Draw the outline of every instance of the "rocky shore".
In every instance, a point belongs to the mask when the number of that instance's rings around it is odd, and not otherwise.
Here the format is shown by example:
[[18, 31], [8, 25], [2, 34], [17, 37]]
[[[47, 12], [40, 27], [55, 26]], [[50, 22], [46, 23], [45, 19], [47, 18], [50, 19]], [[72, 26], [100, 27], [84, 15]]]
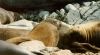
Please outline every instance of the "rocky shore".
[[[75, 2], [74, 0], [46, 0], [41, 1], [39, 0], [26, 0], [28, 1], [24, 0], [0, 0], [0, 28], [13, 28], [20, 29], [31, 30], [42, 20], [48, 19], [46, 18], [50, 17], [56, 19], [57, 19], [64, 22], [68, 24], [75, 25], [84, 23], [91, 20], [100, 20], [100, 2], [99, 0], [97, 1], [84, 1], [80, 4], [79, 2]], [[33, 53], [33, 55], [100, 55], [100, 52], [96, 53], [91, 52], [81, 53], [72, 53], [70, 50], [66, 49], [60, 49], [56, 47], [46, 47], [43, 42], [36, 40], [32, 41], [30, 41], [24, 42], [18, 45], [18, 47], [24, 48], [25, 50], [29, 50], [28, 51]], [[61, 6], [60, 9], [52, 9], [58, 7], [59, 7], [60, 3], [61, 1], [61, 5], [63, 2], [65, 3], [63, 5], [65, 5], [65, 6]], [[17, 11], [19, 12], [15, 11], [18, 9], [18, 10], [22, 9], [20, 10], [26, 9], [25, 12], [21, 12]], [[51, 5], [51, 7], [55, 5], [57, 7], [49, 8]], [[53, 10], [54, 11], [48, 11], [48, 9]], [[44, 9], [46, 6], [48, 8], [46, 9]], [[37, 9], [33, 9], [33, 7], [35, 8]], [[44, 8], [42, 9], [41, 9], [42, 7]], [[40, 4], [42, 5], [37, 5]], [[30, 7], [29, 5], [30, 3]], [[9, 6], [9, 10], [8, 8]], [[41, 2], [38, 2], [39, 1]], [[20, 2], [22, 3], [19, 3]], [[33, 45], [34, 44], [36, 45]]]

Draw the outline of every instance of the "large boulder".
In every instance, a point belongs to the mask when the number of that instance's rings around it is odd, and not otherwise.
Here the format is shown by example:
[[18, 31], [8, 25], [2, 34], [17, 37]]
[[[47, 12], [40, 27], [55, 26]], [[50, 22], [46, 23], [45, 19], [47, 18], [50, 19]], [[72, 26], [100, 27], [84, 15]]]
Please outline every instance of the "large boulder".
[[35, 55], [33, 54], [27, 50], [20, 47], [16, 45], [9, 43], [8, 43], [4, 41], [1, 41], [0, 39], [0, 55]]
[[39, 51], [45, 49], [45, 46], [43, 42], [36, 40], [32, 40], [34, 41], [29, 41], [23, 42], [18, 45], [19, 46], [29, 51], [34, 52], [41, 52]]
[[45, 49], [41, 50], [41, 53], [45, 55], [51, 55], [52, 53], [60, 50], [58, 47], [46, 47]]
[[18, 27], [18, 29], [23, 29], [32, 30], [34, 26], [35, 27], [38, 23], [37, 22], [29, 21], [25, 19], [20, 20], [15, 22], [11, 22], [13, 23], [8, 24], [8, 28], [13, 28], [16, 27], [14, 28]]
[[18, 29], [31, 30], [39, 23], [31, 21], [30, 21], [23, 19], [22, 20], [16, 21], [9, 24], [4, 25], [0, 25], [0, 28], [9, 28]]
[[8, 11], [2, 8], [0, 8], [0, 24], [8, 24], [15, 21], [22, 19], [23, 19], [21, 15], [15, 12]]

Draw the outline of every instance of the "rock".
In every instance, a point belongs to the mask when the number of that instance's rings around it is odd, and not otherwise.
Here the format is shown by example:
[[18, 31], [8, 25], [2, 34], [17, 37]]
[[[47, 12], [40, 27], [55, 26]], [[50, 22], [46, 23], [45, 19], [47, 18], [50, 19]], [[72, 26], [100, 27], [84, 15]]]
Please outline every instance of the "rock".
[[71, 4], [69, 4], [65, 6], [65, 10], [69, 11], [70, 10], [76, 10], [78, 9]]
[[97, 14], [100, 14], [99, 3], [93, 3], [95, 4], [91, 4], [90, 6], [84, 6], [80, 8], [79, 9], [81, 16], [81, 18], [84, 22], [83, 23], [90, 20], [96, 20], [100, 19], [100, 16]]
[[100, 20], [100, 15], [99, 15], [100, 13], [100, 9], [97, 10], [97, 11], [92, 14], [93, 15], [88, 16], [87, 21], [92, 20]]
[[45, 49], [41, 50], [41, 53], [44, 55], [49, 55], [53, 52], [55, 52], [61, 50], [57, 47], [46, 47]]
[[91, 4], [91, 2], [84, 2], [83, 5], [86, 6], [90, 6]]
[[5, 27], [7, 26], [7, 28], [11, 28], [20, 29], [32, 30], [38, 23], [36, 22], [30, 21], [24, 19], [14, 22], [11, 23], [6, 25], [1, 25]]
[[32, 30], [32, 27], [26, 27], [20, 26], [16, 26], [4, 25], [0, 25], [0, 28], [6, 28], [17, 29], [29, 30]]
[[99, 9], [99, 7], [95, 6], [91, 7], [90, 7], [83, 16], [85, 17], [83, 18], [87, 18], [94, 13], [95, 10]]
[[53, 52], [60, 50], [58, 47], [46, 47], [44, 50], [50, 53]]
[[32, 40], [34, 41], [29, 41], [23, 42], [18, 45], [19, 46], [29, 51], [34, 52], [41, 52], [39, 51], [45, 49], [45, 44], [44, 46], [43, 42], [36, 40]]
[[18, 46], [4, 41], [0, 40], [0, 55], [36, 55], [30, 52], [25, 49], [22, 48]]
[[100, 1], [97, 1], [98, 4], [100, 4]]
[[69, 50], [62, 50], [55, 52], [51, 53], [51, 55], [75, 55]]
[[14, 13], [13, 12], [9, 12], [2, 8], [0, 8], [0, 23], [3, 24], [9, 23], [13, 21], [14, 20], [13, 15], [14, 17]]
[[8, 24], [15, 21], [22, 19], [21, 15], [17, 13], [5, 10], [6, 9], [0, 8], [0, 23], [3, 24]]
[[27, 11], [27, 12], [22, 14], [25, 19], [35, 21], [39, 22], [46, 19], [49, 15], [49, 11], [39, 10], [35, 10], [33, 11]]
[[59, 15], [55, 12], [54, 12], [48, 16], [51, 18], [55, 18]]
[[96, 53], [91, 52], [87, 52], [85, 53], [74, 53], [74, 55], [100, 55], [100, 52]]
[[67, 14], [64, 9], [60, 9], [60, 12], [58, 9], [56, 13], [58, 14], [56, 18], [57, 19], [61, 21], [64, 21], [65, 23], [66, 16]]
[[[69, 4], [65, 6], [65, 10], [66, 10], [65, 14], [68, 14], [63, 16], [66, 17], [62, 20], [61, 19], [59, 20], [64, 21], [66, 23], [73, 24], [71, 25], [80, 24], [86, 22], [90, 20], [100, 20], [100, 15], [99, 17], [100, 12], [98, 11], [100, 11], [99, 6], [100, 8], [100, 3], [98, 0], [97, 2], [94, 1], [90, 2], [84, 2], [82, 7], [80, 4], [76, 3], [72, 5], [73, 4]], [[62, 12], [63, 14], [65, 13], [63, 12]], [[58, 16], [59, 18], [59, 13]]]
[[32, 22], [33, 21], [29, 21], [25, 19], [23, 19], [9, 24], [7, 25], [14, 26], [19, 26], [30, 27], [30, 26], [33, 27]]
[[79, 10], [82, 16], [83, 15], [87, 12], [88, 9], [89, 11], [90, 7], [86, 6], [79, 8]]
[[93, 0], [91, 5], [95, 5], [97, 3], [94, 1]]
[[38, 16], [44, 20], [49, 16], [49, 12], [47, 11], [41, 11]]
[[65, 10], [64, 9], [60, 9], [60, 13], [63, 17], [65, 14]]
[[[27, 11], [22, 13], [21, 15], [26, 19], [28, 20], [37, 21], [37, 23], [40, 17], [38, 15], [39, 14], [39, 10], [35, 10], [35, 11]], [[37, 16], [38, 16], [38, 17]], [[37, 18], [36, 17], [37, 17]]]
[[73, 3], [74, 7], [76, 7], [78, 10], [80, 8], [80, 4], [79, 3], [75, 3], [74, 5]]
[[87, 14], [86, 12], [84, 17], [88, 19], [86, 20], [93, 20], [100, 19], [100, 15], [97, 14], [100, 14], [100, 10], [98, 5], [94, 4], [96, 5], [91, 6], [91, 7], [87, 12]]
[[73, 25], [78, 24], [81, 22], [82, 22], [82, 20], [80, 16], [80, 14], [78, 10], [70, 10], [67, 15], [67, 19], [69, 24]]

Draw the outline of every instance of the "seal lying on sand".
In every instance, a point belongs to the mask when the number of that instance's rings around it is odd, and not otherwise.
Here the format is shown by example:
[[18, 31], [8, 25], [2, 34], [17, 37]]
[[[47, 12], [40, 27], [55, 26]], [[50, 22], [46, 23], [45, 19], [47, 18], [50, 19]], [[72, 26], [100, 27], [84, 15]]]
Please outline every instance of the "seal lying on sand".
[[[73, 50], [78, 51], [79, 49], [79, 52], [89, 51], [96, 52], [100, 51], [100, 47], [99, 49], [100, 45], [100, 21], [92, 21], [82, 24], [73, 26], [71, 25], [65, 24], [67, 25], [62, 25], [59, 31], [60, 38], [59, 39], [58, 47], [61, 48], [65, 49], [69, 49], [73, 51], [75, 51]], [[75, 50], [76, 48], [77, 50]], [[83, 51], [80, 51], [81, 50]]]
[[[27, 39], [30, 39], [30, 40], [39, 40], [42, 41], [46, 46], [57, 46], [58, 40], [59, 40], [59, 33], [58, 33], [58, 27], [57, 26], [59, 26], [59, 22], [58, 21], [56, 22], [56, 20], [48, 19], [47, 20], [44, 20], [34, 27], [33, 30], [27, 35], [25, 37], [17, 37], [17, 38], [12, 38], [12, 39], [7, 40], [9, 42], [16, 44], [20, 43], [22, 41]], [[26, 37], [26, 38], [25, 38]]]

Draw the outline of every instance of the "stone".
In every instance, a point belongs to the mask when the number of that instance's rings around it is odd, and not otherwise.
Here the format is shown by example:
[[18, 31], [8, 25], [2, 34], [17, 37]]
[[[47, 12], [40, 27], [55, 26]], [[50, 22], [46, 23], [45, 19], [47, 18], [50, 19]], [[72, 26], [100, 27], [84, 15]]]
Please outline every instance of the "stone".
[[60, 9], [60, 13], [63, 17], [65, 14], [65, 10], [64, 9]]
[[50, 55], [75, 55], [69, 50], [59, 50], [61, 51], [54, 52]]
[[66, 14], [67, 14], [64, 9], [60, 9], [59, 11], [58, 9], [56, 13], [59, 15], [55, 18], [61, 21], [64, 21], [66, 18]]
[[52, 13], [48, 16], [51, 18], [55, 18], [59, 15], [55, 12]]
[[72, 25], [79, 24], [82, 20], [80, 16], [80, 14], [78, 10], [70, 10], [67, 15], [67, 17], [68, 23]]
[[53, 52], [55, 52], [61, 50], [57, 47], [46, 47], [45, 49], [41, 50], [41, 53], [44, 55], [49, 55]]
[[14, 26], [19, 26], [30, 27], [30, 26], [33, 27], [32, 22], [33, 21], [29, 21], [25, 19], [20, 20], [15, 22], [13, 22], [7, 25]]
[[75, 3], [74, 5], [73, 3], [74, 7], [76, 7], [78, 10], [80, 8], [80, 4], [79, 3]]
[[0, 25], [0, 28], [6, 28], [17, 29], [29, 30], [30, 31], [34, 28], [30, 27], [28, 27], [16, 26], [4, 25]]
[[31, 52], [27, 51], [27, 50], [22, 48], [18, 46], [4, 41], [0, 40], [0, 55], [36, 55]]
[[45, 46], [43, 42], [36, 40], [31, 40], [33, 41], [28, 41], [20, 43], [21, 44], [17, 45], [29, 51], [34, 52], [41, 52], [39, 51], [45, 49]]
[[92, 20], [96, 20], [100, 19], [99, 13], [100, 14], [99, 4], [97, 3], [95, 3], [89, 6], [84, 6], [80, 8], [79, 9], [81, 15], [81, 19], [85, 22], [82, 23]]
[[79, 8], [80, 14], [84, 15], [87, 11], [88, 10], [91, 8], [87, 6], [83, 6], [85, 7], [81, 7]]
[[84, 2], [83, 5], [86, 6], [90, 6], [91, 4], [91, 2]]
[[22, 29], [31, 30], [39, 23], [31, 21], [25, 19], [21, 19], [23, 20], [16, 21], [6, 25], [0, 25], [5, 28], [9, 28]]
[[49, 12], [47, 11], [39, 11], [41, 12], [37, 15], [44, 20], [49, 16]]
[[65, 10], [69, 11], [70, 10], [76, 10], [78, 9], [71, 4], [69, 4], [65, 6]]
[[3, 24], [8, 24], [15, 21], [22, 19], [21, 15], [15, 12], [4, 10], [6, 9], [0, 8], [0, 23]]
[[45, 50], [50, 53], [53, 52], [60, 50], [58, 47], [47, 47], [43, 50]]
[[94, 1], [93, 0], [91, 5], [95, 5], [97, 3]]

